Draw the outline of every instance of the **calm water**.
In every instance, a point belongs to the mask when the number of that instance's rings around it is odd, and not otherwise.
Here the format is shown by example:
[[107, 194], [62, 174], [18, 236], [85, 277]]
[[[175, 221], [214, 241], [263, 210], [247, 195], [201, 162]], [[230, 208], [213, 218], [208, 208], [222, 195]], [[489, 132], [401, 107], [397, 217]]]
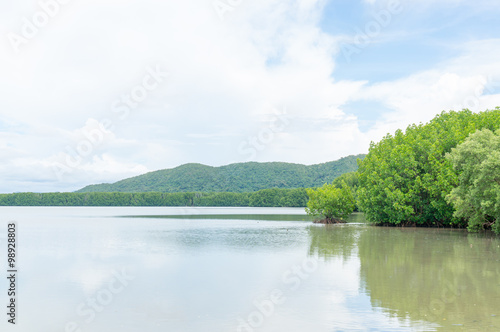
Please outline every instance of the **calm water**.
[[[280, 331], [491, 331], [500, 330], [500, 239], [487, 235], [471, 235], [459, 230], [377, 228], [363, 224], [362, 215], [353, 216], [350, 224], [338, 226], [313, 225], [304, 215], [303, 209], [275, 208], [24, 208], [2, 207], [0, 214], [0, 268], [6, 274], [6, 230], [8, 221], [15, 220], [18, 224], [19, 268], [18, 325], [14, 328], [7, 325], [5, 312], [1, 314], [0, 330], [29, 332], [104, 331], [192, 332], [197, 331]], [[7, 303], [6, 278], [0, 278], [0, 303]]]

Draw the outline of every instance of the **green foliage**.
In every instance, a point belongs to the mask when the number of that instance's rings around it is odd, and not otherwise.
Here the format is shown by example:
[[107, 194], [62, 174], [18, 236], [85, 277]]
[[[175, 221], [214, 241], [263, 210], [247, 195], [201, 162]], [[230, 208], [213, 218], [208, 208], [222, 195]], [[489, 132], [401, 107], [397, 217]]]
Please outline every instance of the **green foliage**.
[[356, 190], [359, 185], [359, 177], [357, 172], [348, 172], [350, 173], [345, 173], [335, 179], [332, 183], [335, 187], [340, 188], [342, 188], [344, 182], [350, 189]]
[[344, 182], [341, 189], [332, 184], [326, 184], [317, 189], [306, 189], [309, 199], [307, 203], [306, 211], [308, 215], [317, 216], [321, 216], [328, 220], [344, 220], [353, 212], [355, 207], [354, 200], [351, 189]]
[[250, 198], [249, 206], [256, 207], [258, 206], [263, 207], [303, 207], [307, 204], [308, 196], [305, 189], [291, 189], [285, 191], [281, 189], [274, 188], [268, 189], [261, 190], [252, 194]]
[[388, 134], [378, 143], [371, 143], [369, 153], [364, 160], [360, 162], [358, 199], [363, 211], [371, 222], [382, 224], [406, 224], [430, 226], [435, 225], [465, 225], [464, 221], [453, 217], [454, 207], [444, 199], [458, 184], [458, 175], [445, 155], [453, 148], [464, 141], [469, 134], [479, 129], [485, 128], [494, 130], [500, 128], [500, 108], [475, 114], [468, 110], [444, 112], [437, 116], [427, 124], [411, 125], [404, 132], [399, 130], [393, 135]]
[[358, 212], [361, 210], [358, 203], [358, 193], [357, 193], [359, 185], [359, 177], [357, 172], [350, 172], [342, 175], [335, 179], [332, 183], [335, 187], [340, 188], [342, 188], [343, 183], [345, 183], [351, 190], [355, 203], [355, 207], [354, 212]]
[[139, 193], [123, 193], [119, 192], [103, 193], [28, 193], [0, 194], [0, 206], [254, 206], [258, 207], [262, 206], [281, 207], [305, 207], [307, 202], [308, 197], [305, 189], [280, 189], [274, 188], [259, 191], [252, 193], [231, 193], [227, 192], [219, 193], [194, 193], [190, 192], [172, 193], [151, 192]]
[[459, 185], [450, 192], [446, 199], [455, 207], [454, 217], [463, 218], [468, 221], [468, 227], [469, 231], [477, 231], [491, 226], [495, 233], [500, 234], [500, 129], [495, 133], [487, 129], [484, 129], [471, 134], [464, 142], [453, 149], [447, 156], [454, 168], [459, 174]]
[[304, 165], [278, 162], [268, 163], [247, 162], [218, 167], [214, 167], [198, 164], [187, 164], [171, 169], [161, 170], [122, 180], [112, 184], [102, 184], [88, 186], [76, 192], [167, 192], [171, 193], [182, 192], [253, 192], [264, 189], [275, 188], [299, 188], [318, 187], [325, 183], [329, 183], [339, 176], [347, 172], [351, 172], [357, 169], [357, 158], [364, 158], [363, 154], [356, 156], [349, 156], [336, 161], [308, 166]]

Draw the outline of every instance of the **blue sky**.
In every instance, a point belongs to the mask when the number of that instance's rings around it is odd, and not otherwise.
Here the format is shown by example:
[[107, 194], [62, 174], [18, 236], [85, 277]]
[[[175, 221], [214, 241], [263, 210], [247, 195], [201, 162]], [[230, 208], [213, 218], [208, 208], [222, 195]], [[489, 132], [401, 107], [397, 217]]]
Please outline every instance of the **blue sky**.
[[500, 106], [500, 37], [500, 6], [493, 0], [466, 1], [462, 0], [260, 0], [233, 2], [222, 0], [155, 1], [151, 0], [93, 0], [63, 4], [55, 0], [23, 0], [0, 4], [0, 72], [0, 159], [0, 192], [36, 191], [72, 191], [93, 183], [111, 182], [151, 171], [193, 162], [216, 166], [245, 161], [279, 161], [312, 164], [335, 160], [347, 155], [368, 152], [369, 143], [412, 123], [426, 122], [443, 110], [467, 108], [477, 111]]
[[[345, 79], [368, 80], [372, 83], [400, 78], [436, 66], [457, 54], [464, 42], [497, 38], [500, 30], [500, 22], [498, 18], [499, 9], [489, 5], [482, 7], [480, 2], [461, 2], [451, 5], [438, 1], [432, 6], [423, 8], [418, 5], [419, 1], [407, 2], [402, 2], [402, 13], [394, 16], [390, 25], [383, 29], [374, 44], [348, 62], [341, 58], [338, 62], [339, 67], [332, 75], [338, 79]], [[371, 6], [362, 1], [338, 0], [340, 1], [328, 1], [324, 9], [320, 27], [324, 31], [332, 35], [351, 35], [356, 33], [356, 28], [364, 30], [366, 23], [373, 20], [374, 14], [384, 10], [384, 6]]]

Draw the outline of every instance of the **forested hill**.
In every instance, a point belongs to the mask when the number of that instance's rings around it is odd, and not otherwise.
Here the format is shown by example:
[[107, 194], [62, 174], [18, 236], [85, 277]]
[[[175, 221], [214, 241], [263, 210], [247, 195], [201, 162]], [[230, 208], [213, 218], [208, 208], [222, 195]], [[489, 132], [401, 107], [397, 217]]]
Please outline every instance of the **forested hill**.
[[322, 186], [323, 184], [332, 182], [335, 178], [345, 173], [357, 170], [357, 158], [363, 159], [365, 155], [358, 155], [345, 157], [339, 160], [310, 166], [289, 163], [277, 162], [260, 163], [256, 162], [237, 163], [219, 167], [213, 167], [200, 164], [187, 164], [171, 169], [161, 170], [122, 180], [112, 184], [105, 184], [91, 185], [78, 190], [77, 192], [209, 192], [252, 192], [269, 188], [306, 188]]

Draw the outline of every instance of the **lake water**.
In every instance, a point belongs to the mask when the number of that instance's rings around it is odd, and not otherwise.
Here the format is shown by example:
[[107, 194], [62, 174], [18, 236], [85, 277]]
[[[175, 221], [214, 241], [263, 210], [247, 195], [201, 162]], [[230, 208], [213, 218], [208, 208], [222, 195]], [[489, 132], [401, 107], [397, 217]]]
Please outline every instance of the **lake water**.
[[[42, 332], [91, 331], [146, 331], [150, 332], [301, 331], [500, 331], [500, 239], [489, 234], [468, 234], [462, 230], [398, 228], [380, 228], [364, 224], [362, 215], [354, 215], [346, 225], [314, 225], [305, 217], [303, 209], [285, 208], [185, 208], [1, 207], [0, 215], [0, 268], [6, 275], [6, 238], [8, 221], [16, 221], [18, 229], [18, 271], [17, 323], [14, 328], [7, 323], [6, 308], [0, 323], [0, 331]], [[0, 278], [0, 303], [7, 304], [7, 279]]]

